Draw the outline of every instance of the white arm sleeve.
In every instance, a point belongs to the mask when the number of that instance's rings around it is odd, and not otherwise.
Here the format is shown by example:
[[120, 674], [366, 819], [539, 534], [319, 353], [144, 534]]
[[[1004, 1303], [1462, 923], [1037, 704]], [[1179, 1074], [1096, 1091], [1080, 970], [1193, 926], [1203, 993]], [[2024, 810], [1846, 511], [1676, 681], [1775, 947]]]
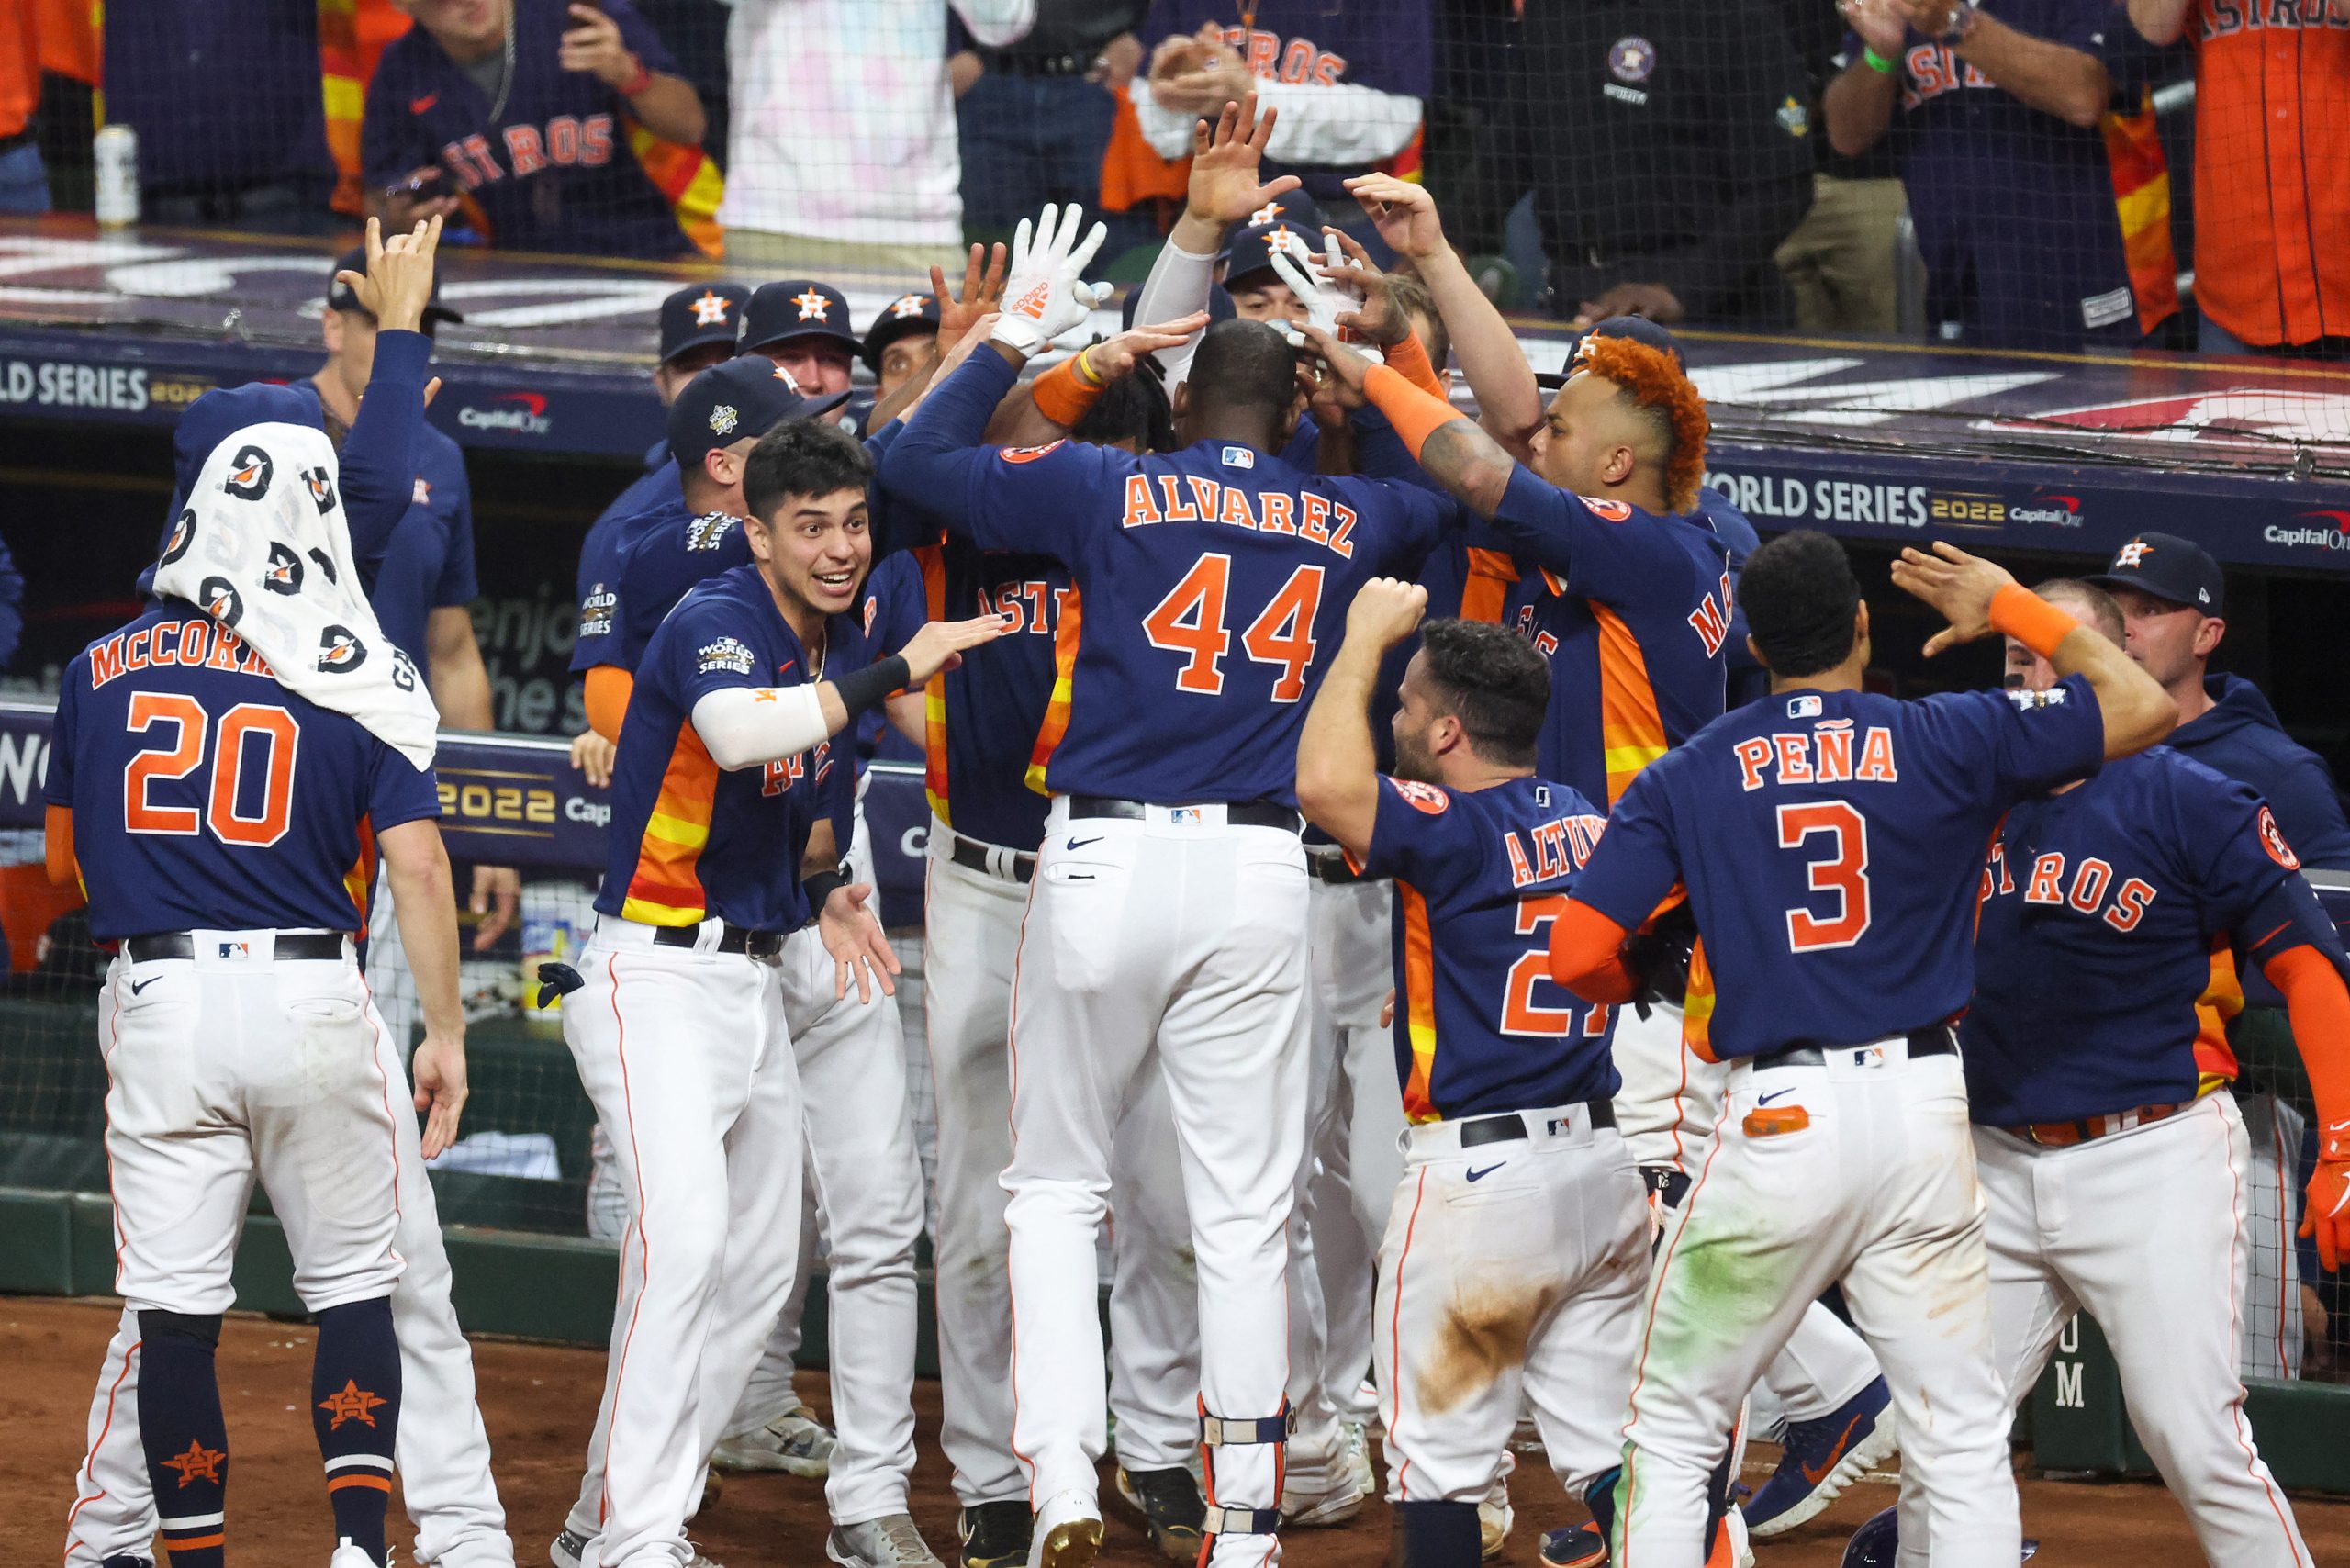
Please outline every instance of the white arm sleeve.
[[731, 771], [761, 765], [804, 752], [828, 738], [831, 732], [823, 713], [817, 685], [769, 689], [726, 688], [706, 694], [693, 705], [691, 722], [711, 757], [722, 769]]
[[[1139, 327], [1168, 321], [1207, 308], [1213, 287], [1214, 255], [1196, 255], [1182, 249], [1171, 240], [1163, 244], [1137, 297], [1135, 322]], [[1169, 394], [1187, 378], [1189, 366], [1201, 339], [1197, 332], [1177, 348], [1156, 351], [1152, 356], [1163, 367]]]
[[1195, 123], [1202, 117], [1178, 113], [1159, 106], [1146, 77], [1138, 73], [1129, 84], [1128, 95], [1137, 112], [1138, 124], [1145, 140], [1160, 158], [1173, 160], [1187, 156], [1192, 151]]
[[[1348, 167], [1377, 162], [1397, 155], [1409, 144], [1424, 116], [1421, 99], [1355, 84], [1290, 84], [1259, 78], [1255, 85], [1259, 105], [1281, 111], [1265, 155], [1279, 163]], [[1145, 78], [1137, 76], [1130, 90], [1143, 135], [1159, 157], [1173, 159], [1189, 152], [1196, 117], [1164, 110], [1157, 103]]]

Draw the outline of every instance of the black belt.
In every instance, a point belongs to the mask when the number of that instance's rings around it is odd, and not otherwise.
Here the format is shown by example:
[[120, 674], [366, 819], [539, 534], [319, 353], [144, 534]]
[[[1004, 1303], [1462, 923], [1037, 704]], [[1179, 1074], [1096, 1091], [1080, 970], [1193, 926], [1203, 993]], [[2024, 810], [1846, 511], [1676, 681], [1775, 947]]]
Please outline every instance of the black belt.
[[1024, 884], [1032, 881], [1037, 857], [1035, 853], [1007, 851], [957, 834], [953, 839], [949, 858], [957, 865], [990, 876], [1002, 876], [995, 857], [1010, 855], [1013, 880]]
[[[1802, 1043], [1749, 1058], [1751, 1067], [1757, 1070], [1782, 1067], [1823, 1066], [1826, 1057], [1822, 1047]], [[1905, 1034], [1910, 1058], [1955, 1054], [1957, 1047], [1949, 1026], [1939, 1025]], [[1863, 1049], [1866, 1047], [1846, 1047], [1834, 1049]]]
[[1093, 71], [1098, 55], [1072, 51], [1050, 54], [979, 49], [975, 50], [986, 71], [995, 73], [1028, 77], [1057, 78], [1085, 75]]
[[36, 144], [37, 133], [28, 126], [15, 133], [0, 137], [0, 155], [6, 155], [27, 146]]
[[[1524, 1139], [1528, 1136], [1525, 1118], [1516, 1112], [1477, 1118], [1461, 1123], [1459, 1128], [1459, 1143], [1462, 1148], [1476, 1148], [1496, 1143]], [[1591, 1125], [1595, 1128], [1615, 1128], [1617, 1121], [1611, 1100], [1593, 1100], [1578, 1103], [1586, 1108]]]
[[1146, 802], [1130, 800], [1077, 794], [1069, 797], [1069, 815], [1073, 819], [1101, 818], [1141, 821], [1147, 816], [1150, 805], [1177, 810], [1189, 807], [1221, 806], [1229, 824], [1272, 827], [1293, 833], [1302, 832], [1302, 820], [1295, 809], [1267, 801], [1230, 802], [1212, 801]]
[[[344, 956], [346, 937], [338, 933], [292, 933], [276, 935], [274, 939], [274, 956], [278, 958], [298, 960], [339, 960]], [[136, 935], [124, 939], [121, 949], [135, 962], [194, 958], [196, 943], [191, 933], [174, 932]]]
[[1309, 847], [1307, 854], [1307, 866], [1310, 875], [1326, 884], [1334, 886], [1350, 886], [1372, 879], [1354, 868], [1343, 850], [1333, 847]]
[[[775, 957], [779, 953], [786, 935], [780, 932], [757, 930], [725, 923], [714, 950], [719, 953], [743, 955], [762, 958]], [[700, 926], [693, 925], [655, 927], [653, 945], [689, 949], [698, 946]]]

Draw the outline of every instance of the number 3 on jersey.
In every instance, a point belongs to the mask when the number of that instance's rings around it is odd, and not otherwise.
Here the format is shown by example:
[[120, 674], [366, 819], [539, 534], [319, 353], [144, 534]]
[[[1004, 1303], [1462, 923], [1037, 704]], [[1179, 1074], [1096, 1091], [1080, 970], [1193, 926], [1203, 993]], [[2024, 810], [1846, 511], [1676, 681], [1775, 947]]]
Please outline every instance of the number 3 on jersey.
[[[280, 706], [243, 703], [232, 708], [219, 722], [206, 807], [156, 804], [150, 799], [153, 782], [184, 779], [203, 766], [210, 718], [196, 698], [181, 693], [140, 690], [131, 696], [127, 719], [132, 732], [146, 733], [164, 724], [174, 726], [172, 741], [142, 749], [125, 767], [125, 831], [139, 834], [194, 836], [205, 825], [224, 844], [258, 847], [274, 844], [288, 829], [298, 732], [293, 714]], [[263, 762], [249, 768], [252, 744], [263, 747]], [[241, 793], [258, 812], [240, 812]]]
[[[1232, 647], [1226, 612], [1232, 562], [1226, 554], [1204, 553], [1185, 576], [1142, 620], [1143, 630], [1152, 646], [1187, 655], [1174, 683], [1181, 691], [1219, 695], [1225, 686], [1222, 662]], [[1252, 661], [1279, 668], [1270, 695], [1275, 702], [1293, 703], [1304, 693], [1306, 670], [1316, 652], [1313, 628], [1324, 580], [1322, 566], [1300, 566], [1241, 635], [1242, 649]]]
[[1778, 846], [1798, 850], [1816, 835], [1829, 839], [1825, 854], [1810, 853], [1807, 864], [1807, 885], [1813, 892], [1832, 896], [1836, 913], [1824, 918], [1801, 906], [1784, 912], [1792, 952], [1850, 947], [1866, 932], [1871, 921], [1866, 822], [1853, 807], [1843, 801], [1783, 803], [1776, 811]]

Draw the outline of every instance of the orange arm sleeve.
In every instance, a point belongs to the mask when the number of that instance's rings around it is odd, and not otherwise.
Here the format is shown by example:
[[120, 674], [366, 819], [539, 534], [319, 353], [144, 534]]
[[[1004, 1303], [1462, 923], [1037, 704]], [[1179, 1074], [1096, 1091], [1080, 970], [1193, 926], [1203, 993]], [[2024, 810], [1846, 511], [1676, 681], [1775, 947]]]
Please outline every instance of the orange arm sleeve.
[[2350, 1160], [2350, 989], [2327, 958], [2312, 946], [2302, 944], [2268, 958], [2262, 971], [2287, 999], [2291, 1032], [2311, 1082], [2319, 1123], [2320, 1158]]
[[1365, 392], [1371, 403], [1385, 415], [1415, 459], [1418, 458], [1427, 441], [1440, 427], [1466, 417], [1447, 400], [1419, 387], [1400, 372], [1382, 364], [1371, 367], [1365, 377]]
[[1066, 430], [1075, 427], [1095, 405], [1107, 386], [1087, 387], [1076, 373], [1076, 356], [1071, 356], [1040, 374], [1031, 386], [1032, 396], [1038, 412], [1054, 424]]
[[72, 808], [50, 803], [45, 811], [45, 867], [50, 882], [58, 886], [80, 886], [80, 877], [73, 847]]
[[1413, 385], [1438, 398], [1448, 398], [1446, 389], [1416, 333], [1407, 332], [1402, 342], [1383, 350], [1386, 365], [1401, 375]]
[[632, 689], [632, 673], [618, 666], [601, 665], [590, 667], [586, 676], [586, 703], [590, 728], [607, 740], [616, 745]]
[[1621, 960], [1621, 946], [1627, 934], [1625, 927], [1590, 906], [1572, 900], [1552, 924], [1550, 955], [1550, 977], [1587, 1002], [1611, 1004], [1629, 1002], [1636, 989], [1634, 979]]

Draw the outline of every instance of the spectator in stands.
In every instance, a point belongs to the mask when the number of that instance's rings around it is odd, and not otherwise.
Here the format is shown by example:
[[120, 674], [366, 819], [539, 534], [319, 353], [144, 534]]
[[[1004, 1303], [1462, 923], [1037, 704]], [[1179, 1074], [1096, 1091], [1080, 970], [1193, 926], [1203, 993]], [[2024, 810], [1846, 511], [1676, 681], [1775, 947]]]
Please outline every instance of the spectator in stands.
[[1377, 169], [1405, 174], [1416, 170], [1425, 103], [1430, 90], [1431, 29], [1427, 0], [1153, 0], [1141, 37], [1152, 45], [1148, 72], [1129, 89], [1143, 134], [1158, 156], [1173, 159], [1190, 154], [1194, 123], [1254, 92], [1260, 106], [1280, 114], [1260, 173], [1267, 182], [1287, 173], [1302, 176], [1305, 194], [1346, 216], [1339, 221], [1352, 228], [1360, 215], [1340, 183], [1347, 177]]
[[889, 398], [920, 372], [937, 346], [941, 318], [940, 301], [934, 294], [924, 292], [902, 295], [878, 313], [863, 342], [859, 354], [877, 379], [876, 400]]
[[40, 67], [34, 12], [29, 4], [13, 4], [0, 19], [0, 214], [38, 215], [49, 211], [50, 196], [47, 177], [32, 120], [39, 102]]
[[2128, 0], [2129, 17], [2147, 41], [2166, 46], [2187, 37], [2196, 57], [2194, 174], [2194, 277], [2199, 313], [2198, 348], [2212, 354], [2252, 353], [2325, 359], [2350, 357], [2350, 185], [2342, 174], [2350, 158], [2350, 124], [2343, 114], [2350, 67], [2350, 5], [2341, 0], [2306, 0], [2300, 6], [2232, 3], [2224, 0]]
[[2116, 99], [2116, 73], [2131, 73], [2128, 29], [2108, 0], [2024, 0], [1996, 16], [1969, 0], [1844, 0], [1847, 63], [1824, 95], [1829, 134], [1837, 151], [1858, 156], [1891, 134], [1929, 276], [1928, 330], [1973, 346], [2055, 350], [2133, 346], [2154, 323], [2142, 320], [2101, 123]]
[[[696, 152], [706, 127], [701, 104], [653, 30], [626, 0], [565, 4], [564, 0], [403, 0], [418, 24], [385, 50], [367, 92], [361, 157], [374, 208], [397, 227], [436, 213], [455, 223], [462, 209], [482, 227], [487, 241], [502, 248], [658, 258], [688, 255], [714, 236], [688, 232], [687, 218], [718, 176]], [[647, 157], [658, 163], [672, 190], [657, 185]]]
[[2215, 559], [2190, 540], [2165, 533], [2146, 532], [2121, 547], [2105, 573], [2087, 579], [2112, 591], [2124, 611], [2129, 655], [2163, 686], [2178, 706], [2180, 722], [2165, 744], [2257, 790], [2271, 808], [2283, 835], [2304, 866], [2350, 871], [2350, 827], [2325, 762], [2286, 734], [2260, 689], [2238, 676], [2209, 673], [2206, 666], [2225, 634], [2225, 579]]
[[800, 392], [812, 397], [849, 391], [855, 364], [863, 345], [854, 330], [845, 297], [834, 286], [807, 278], [762, 285], [751, 297], [745, 309], [741, 353], [763, 354], [787, 371]]
[[[1804, 331], [1891, 336], [1899, 330], [1897, 254], [1905, 200], [1898, 163], [1883, 143], [1854, 158], [1838, 152], [1827, 135], [1809, 136], [1816, 160], [1812, 204], [1805, 218], [1780, 246], [1774, 259], [1795, 294], [1796, 325]], [[1806, 70], [1811, 102], [1818, 102], [1843, 61], [1843, 24], [1837, 11], [1818, 0], [1782, 0], [1790, 38]], [[1740, 644], [1730, 644], [1734, 658]]]
[[[960, 162], [946, 59], [948, 0], [735, 0], [729, 28], [731, 122], [726, 196], [721, 212], [730, 260], [776, 268], [847, 265], [919, 272], [961, 239]], [[1022, 38], [1035, 19], [1037, 0], [952, 0], [953, 13], [980, 48], [1002, 48]]]
[[105, 116], [138, 133], [141, 216], [149, 223], [218, 227], [286, 234], [326, 234], [339, 224], [329, 205], [337, 174], [326, 141], [317, 0], [218, 0], [197, 6], [183, 0], [109, 0], [104, 19]]
[[1008, 240], [1021, 218], [1033, 218], [1046, 203], [1077, 203], [1091, 212], [1100, 207], [1102, 168], [1115, 114], [1114, 94], [1124, 94], [1141, 63], [1143, 49], [1135, 33], [1147, 7], [1147, 0], [1036, 0], [1036, 20], [1024, 36], [997, 49], [974, 45], [966, 35], [949, 62], [960, 141], [965, 230], [974, 239]]

